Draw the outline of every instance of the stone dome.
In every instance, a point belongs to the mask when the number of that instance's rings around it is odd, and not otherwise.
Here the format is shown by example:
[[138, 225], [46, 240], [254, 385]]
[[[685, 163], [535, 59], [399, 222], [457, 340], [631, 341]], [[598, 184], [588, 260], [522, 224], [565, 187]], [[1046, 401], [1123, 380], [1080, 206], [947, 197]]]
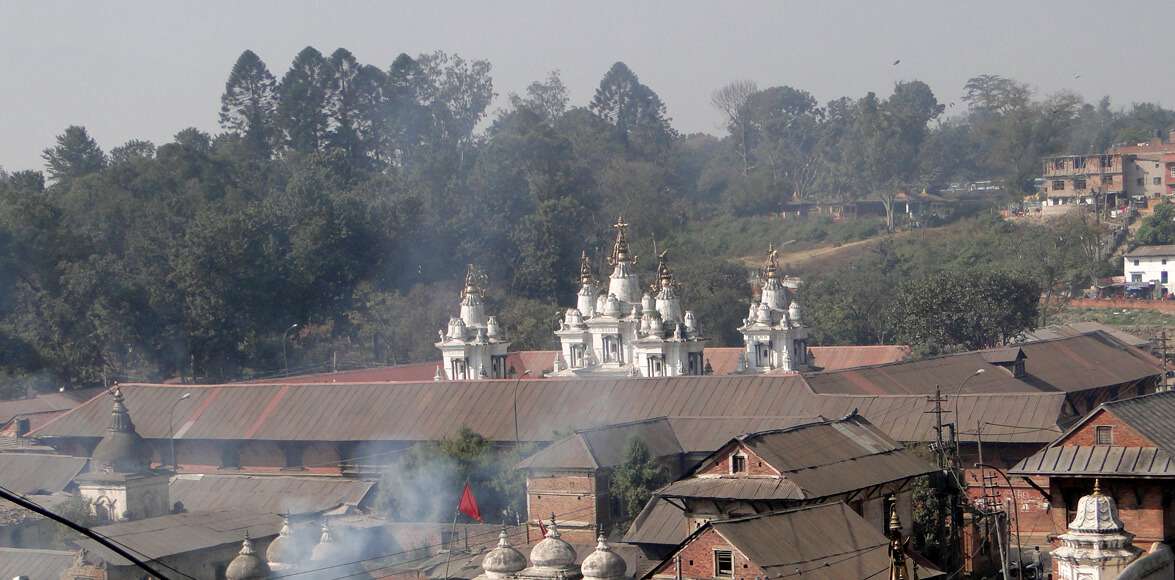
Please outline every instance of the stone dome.
[[1096, 533], [1117, 532], [1123, 531], [1124, 526], [1119, 517], [1116, 505], [1111, 497], [1101, 494], [1099, 483], [1095, 481], [1095, 485], [1092, 494], [1080, 498], [1074, 519], [1068, 526], [1071, 531]]
[[595, 551], [588, 555], [581, 564], [581, 570], [583, 577], [591, 579], [606, 579], [621, 578], [625, 576], [627, 568], [624, 559], [613, 551], [611, 547], [606, 543], [604, 536], [600, 534]]
[[239, 553], [230, 563], [226, 569], [225, 574], [226, 580], [263, 580], [268, 577], [270, 570], [266, 562], [254, 552], [251, 540], [246, 535]]
[[266, 553], [266, 558], [269, 564], [274, 567], [288, 567], [293, 565], [300, 559], [299, 555], [296, 551], [289, 527], [288, 518], [283, 518], [283, 524], [278, 536], [269, 544]]
[[317, 563], [332, 563], [342, 560], [342, 546], [334, 541], [333, 534], [328, 525], [324, 522], [322, 528], [322, 533], [320, 537], [319, 543], [314, 546], [311, 556], [311, 560]]
[[482, 564], [483, 569], [486, 573], [494, 575], [507, 575], [516, 573], [526, 568], [527, 564], [526, 556], [511, 546], [508, 540], [507, 530], [503, 529], [500, 533], [497, 547], [489, 551], [484, 558]]
[[643, 296], [641, 301], [642, 309], [646, 311], [653, 310], [655, 309], [655, 302], [653, 297], [646, 292]]
[[604, 316], [615, 317], [619, 317], [622, 315], [619, 301], [615, 294], [610, 294], [607, 299], [603, 312]]
[[113, 400], [111, 423], [102, 439], [95, 448], [91, 456], [92, 471], [127, 474], [144, 472], [149, 469], [151, 450], [149, 446], [136, 431], [127, 409], [120, 388], [116, 385], [111, 393]]
[[770, 324], [771, 320], [771, 311], [769, 306], [765, 303], [760, 303], [757, 309], [755, 322], [766, 324]]
[[788, 309], [788, 314], [793, 324], [798, 325], [802, 324], [801, 312], [801, 308], [797, 300], [793, 299]]
[[569, 569], [574, 567], [577, 557], [575, 550], [569, 543], [561, 539], [555, 520], [552, 518], [547, 530], [545, 538], [534, 546], [530, 555], [531, 566], [560, 569]]

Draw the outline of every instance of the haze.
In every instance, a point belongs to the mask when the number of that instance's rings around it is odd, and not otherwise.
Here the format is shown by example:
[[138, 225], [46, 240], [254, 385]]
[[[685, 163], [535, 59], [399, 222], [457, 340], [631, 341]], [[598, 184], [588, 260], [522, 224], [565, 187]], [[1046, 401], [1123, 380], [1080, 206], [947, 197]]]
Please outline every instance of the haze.
[[575, 106], [585, 104], [610, 64], [621, 59], [664, 99], [677, 130], [720, 133], [718, 116], [708, 103], [711, 90], [734, 79], [749, 78], [764, 86], [786, 84], [809, 90], [820, 100], [875, 91], [885, 95], [896, 80], [923, 79], [945, 104], [956, 100], [967, 78], [986, 72], [1029, 82], [1042, 94], [1070, 88], [1090, 101], [1108, 93], [1119, 106], [1140, 100], [1172, 105], [1175, 78], [1166, 73], [1168, 25], [1175, 20], [1175, 4], [1164, 2], [1135, 3], [1127, 20], [1104, 2], [1029, 3], [1019, 2], [744, 2], [740, 3], [595, 1], [588, 3], [514, 2], [419, 2], [415, 3], [283, 1], [239, 3], [123, 2], [115, 3], [9, 2], [0, 7], [0, 67], [6, 80], [0, 94], [0, 166], [10, 170], [42, 167], [39, 154], [67, 124], [84, 124], [105, 149], [137, 137], [166, 143], [176, 131], [191, 125], [215, 133], [220, 93], [232, 64], [243, 49], [253, 48], [279, 77], [302, 46], [313, 45], [326, 54], [342, 45], [362, 62], [388, 66], [397, 54], [441, 50], [491, 61], [498, 99], [555, 69], [561, 70]]

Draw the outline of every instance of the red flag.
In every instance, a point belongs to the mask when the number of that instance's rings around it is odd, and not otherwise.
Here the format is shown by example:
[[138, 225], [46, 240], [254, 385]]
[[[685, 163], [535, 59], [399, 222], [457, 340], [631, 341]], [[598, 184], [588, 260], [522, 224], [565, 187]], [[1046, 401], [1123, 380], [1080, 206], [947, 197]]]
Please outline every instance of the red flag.
[[547, 528], [544, 524], [541, 518], [540, 519], [536, 519], [541, 535], [545, 537], [547, 533]]
[[458, 510], [472, 519], [481, 522], [483, 522], [476, 499], [473, 494], [470, 484], [466, 481], [459, 503]]

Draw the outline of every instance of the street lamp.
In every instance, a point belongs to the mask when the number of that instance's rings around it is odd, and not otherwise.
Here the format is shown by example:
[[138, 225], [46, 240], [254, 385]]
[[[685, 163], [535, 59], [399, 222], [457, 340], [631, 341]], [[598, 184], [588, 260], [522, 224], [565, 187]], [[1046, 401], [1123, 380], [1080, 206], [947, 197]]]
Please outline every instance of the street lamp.
[[178, 471], [178, 464], [175, 451], [174, 411], [179, 403], [191, 397], [191, 393], [187, 392], [177, 398], [171, 405], [169, 413], [169, 433], [170, 453], [172, 461], [173, 470]]
[[285, 376], [288, 376], [288, 362], [286, 350], [286, 336], [293, 330], [299, 327], [299, 323], [294, 323], [282, 333], [282, 346], [283, 364]]
[[980, 369], [976, 370], [961, 381], [954, 395], [954, 410], [953, 410], [955, 426], [955, 443], [956, 465], [962, 467], [960, 452], [959, 435], [962, 429], [961, 420], [958, 409], [960, 396], [968, 382], [975, 377], [985, 373], [985, 369]]
[[522, 378], [531, 374], [531, 370], [527, 370], [516, 378], [513, 391], [513, 404], [514, 426], [515, 441], [516, 449], [518, 448], [520, 439], [519, 433], [518, 410], [518, 401], [517, 399], [518, 391]]

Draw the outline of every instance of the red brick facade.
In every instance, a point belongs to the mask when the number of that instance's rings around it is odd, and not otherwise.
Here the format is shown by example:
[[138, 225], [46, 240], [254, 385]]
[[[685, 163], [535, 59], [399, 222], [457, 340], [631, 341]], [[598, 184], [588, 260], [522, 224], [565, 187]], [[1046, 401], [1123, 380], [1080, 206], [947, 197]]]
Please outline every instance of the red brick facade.
[[565, 474], [529, 474], [527, 479], [528, 521], [536, 538], [539, 532], [536, 522], [541, 519], [545, 522], [554, 514], [559, 525], [562, 538], [571, 543], [590, 544], [595, 542], [598, 526], [606, 531], [611, 522], [608, 490], [605, 476], [586, 472], [578, 475]]
[[752, 450], [740, 444], [729, 447], [718, 460], [709, 465], [702, 468], [698, 471], [698, 475], [731, 475], [731, 455], [740, 454], [746, 456], [746, 472], [740, 475], [759, 476], [771, 476], [776, 477], [780, 476], [780, 472], [772, 467]]
[[1111, 412], [1103, 409], [1098, 411], [1078, 428], [1063, 439], [1059, 444], [1063, 446], [1092, 446], [1097, 445], [1097, 427], [1111, 427], [1112, 439], [1111, 445], [1130, 447], [1156, 447], [1155, 443], [1140, 434], [1125, 423]]
[[[733, 580], [752, 580], [765, 577], [763, 570], [730, 545], [728, 541], [711, 528], [704, 531], [687, 543], [677, 554], [680, 558], [681, 578], [700, 579], [733, 578]], [[727, 550], [731, 552], [733, 561], [732, 576], [717, 576], [715, 568], [715, 553], [720, 550]], [[674, 577], [676, 573], [676, 558], [670, 558], [654, 571], [654, 575], [660, 577]]]

